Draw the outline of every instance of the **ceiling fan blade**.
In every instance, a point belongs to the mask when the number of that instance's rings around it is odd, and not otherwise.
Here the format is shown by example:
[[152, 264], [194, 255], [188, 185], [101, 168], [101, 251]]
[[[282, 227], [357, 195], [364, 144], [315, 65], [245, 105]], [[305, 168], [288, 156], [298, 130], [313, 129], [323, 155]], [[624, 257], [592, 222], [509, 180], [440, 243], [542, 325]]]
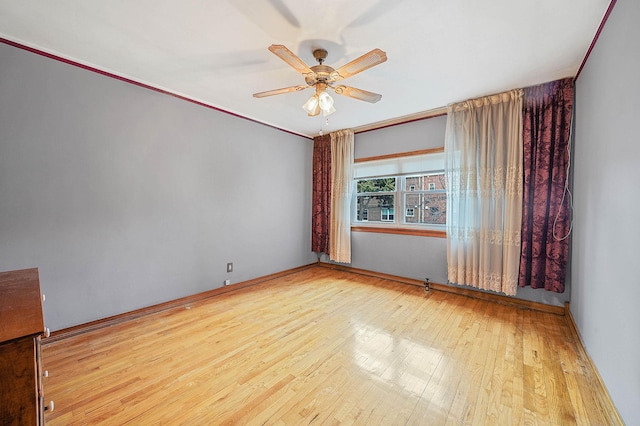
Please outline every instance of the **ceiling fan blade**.
[[385, 52], [379, 49], [375, 49], [367, 53], [335, 70], [331, 76], [334, 81], [350, 77], [363, 71], [386, 61], [387, 57]]
[[297, 85], [299, 86], [294, 86], [283, 88], [266, 91], [264, 92], [254, 93], [252, 97], [260, 98], [270, 96], [298, 91], [306, 89], [313, 86]]
[[297, 71], [304, 75], [315, 74], [303, 61], [286, 47], [284, 45], [280, 45], [272, 44], [268, 49], [292, 67]]
[[342, 85], [339, 85], [333, 88], [336, 94], [342, 95], [356, 99], [372, 103], [378, 102], [382, 97], [382, 95], [364, 90]]

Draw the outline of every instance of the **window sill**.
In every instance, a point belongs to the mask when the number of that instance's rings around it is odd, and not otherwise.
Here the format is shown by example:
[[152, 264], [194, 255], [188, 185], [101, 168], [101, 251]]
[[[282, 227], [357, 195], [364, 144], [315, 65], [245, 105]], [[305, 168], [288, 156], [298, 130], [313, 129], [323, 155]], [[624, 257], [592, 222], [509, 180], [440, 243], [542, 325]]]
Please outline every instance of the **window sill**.
[[362, 226], [351, 226], [351, 232], [365, 232], [378, 233], [393, 234], [406, 235], [421, 236], [442, 238], [446, 238], [446, 231], [442, 230], [423, 229], [405, 228], [378, 227]]

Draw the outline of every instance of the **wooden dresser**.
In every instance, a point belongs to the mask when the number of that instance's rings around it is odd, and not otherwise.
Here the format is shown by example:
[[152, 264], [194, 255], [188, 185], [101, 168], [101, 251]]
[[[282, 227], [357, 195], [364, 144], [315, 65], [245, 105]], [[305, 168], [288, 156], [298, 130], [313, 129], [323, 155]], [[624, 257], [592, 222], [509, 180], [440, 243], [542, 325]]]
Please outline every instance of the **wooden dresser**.
[[16, 271], [0, 272], [0, 425], [44, 425], [44, 410], [53, 410], [53, 402], [44, 407], [43, 379], [46, 374], [42, 367], [40, 343], [42, 335], [48, 335], [48, 331], [44, 326], [42, 307], [43, 296], [40, 291], [39, 274], [37, 268]]

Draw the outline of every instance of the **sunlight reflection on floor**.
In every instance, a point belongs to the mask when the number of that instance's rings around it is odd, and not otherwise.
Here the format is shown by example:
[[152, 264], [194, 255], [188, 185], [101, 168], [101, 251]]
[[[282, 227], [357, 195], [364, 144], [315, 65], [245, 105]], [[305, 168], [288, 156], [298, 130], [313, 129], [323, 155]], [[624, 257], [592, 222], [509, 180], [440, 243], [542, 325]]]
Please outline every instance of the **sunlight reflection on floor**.
[[353, 361], [374, 380], [381, 381], [419, 397], [420, 397], [431, 380], [438, 366], [442, 361], [445, 355], [443, 351], [435, 348], [429, 347], [405, 338], [397, 338], [383, 330], [364, 323], [355, 321], [351, 326], [357, 330], [353, 348]]

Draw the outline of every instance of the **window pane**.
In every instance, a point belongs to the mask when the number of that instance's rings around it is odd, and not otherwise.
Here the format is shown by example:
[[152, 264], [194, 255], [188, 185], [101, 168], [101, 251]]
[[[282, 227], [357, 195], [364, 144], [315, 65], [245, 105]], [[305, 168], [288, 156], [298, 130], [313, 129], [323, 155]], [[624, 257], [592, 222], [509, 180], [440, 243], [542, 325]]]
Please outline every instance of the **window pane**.
[[434, 192], [432, 193], [427, 192], [423, 193], [405, 193], [405, 207], [406, 211], [412, 210], [413, 216], [405, 215], [405, 223], [418, 224], [446, 224], [446, 193], [442, 192]]
[[413, 191], [436, 190], [446, 190], [444, 172], [438, 172], [436, 173], [432, 173], [414, 176], [407, 176], [405, 179], [405, 191]]
[[394, 195], [389, 194], [387, 195], [358, 195], [356, 198], [356, 203], [357, 221], [380, 222], [385, 222], [394, 221]]
[[389, 178], [381, 178], [363, 179], [357, 181], [357, 193], [378, 192], [394, 192], [396, 189], [396, 177], [391, 177]]

